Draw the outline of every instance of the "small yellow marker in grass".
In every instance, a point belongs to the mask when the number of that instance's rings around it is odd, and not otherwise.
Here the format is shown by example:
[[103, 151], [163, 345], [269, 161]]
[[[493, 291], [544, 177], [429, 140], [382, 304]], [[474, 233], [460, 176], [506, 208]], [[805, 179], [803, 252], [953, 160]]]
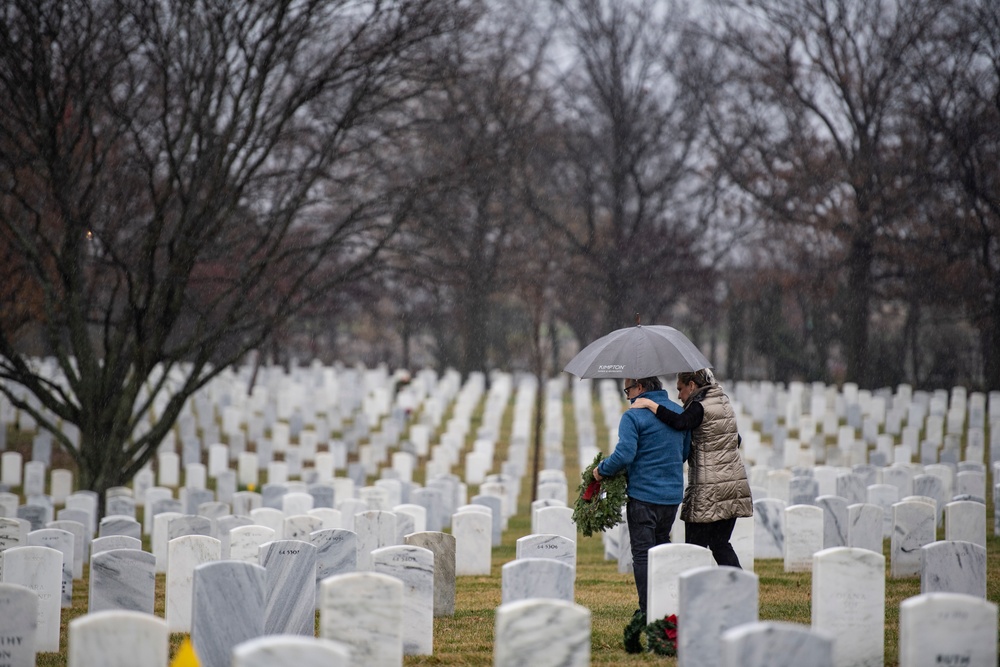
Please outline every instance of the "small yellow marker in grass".
[[201, 667], [189, 637], [183, 641], [169, 667]]

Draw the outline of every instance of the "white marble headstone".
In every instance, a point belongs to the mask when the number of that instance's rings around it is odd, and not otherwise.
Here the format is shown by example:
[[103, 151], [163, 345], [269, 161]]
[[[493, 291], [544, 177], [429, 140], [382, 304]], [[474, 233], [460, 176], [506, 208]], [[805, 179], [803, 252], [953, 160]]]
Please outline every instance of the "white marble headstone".
[[221, 556], [221, 542], [214, 538], [198, 535], [190, 535], [177, 538], [168, 542], [168, 555], [166, 581], [166, 621], [171, 632], [191, 633], [192, 594], [194, 569], [204, 563], [219, 560]]
[[455, 513], [452, 518], [452, 532], [456, 540], [456, 576], [477, 575], [489, 575], [491, 571], [492, 541], [492, 527], [493, 523], [491, 515], [476, 511]]
[[492, 546], [500, 546], [502, 539], [502, 535], [504, 520], [502, 509], [502, 500], [499, 496], [491, 495], [477, 495], [472, 498], [472, 506], [480, 506], [489, 509], [492, 521], [491, 542]]
[[679, 544], [667, 543], [651, 547], [648, 552], [647, 577], [647, 617], [651, 621], [663, 618], [668, 615], [678, 613], [679, 605], [679, 576], [684, 572], [697, 568], [716, 565], [710, 549], [692, 544]]
[[96, 534], [98, 523], [98, 504], [96, 494], [92, 495], [81, 491], [68, 495], [64, 504], [66, 509], [75, 509], [87, 512], [89, 517], [88, 530], [91, 535]]
[[320, 519], [322, 523], [321, 529], [342, 529], [342, 515], [340, 511], [332, 508], [321, 507], [315, 508], [309, 511], [307, 515], [316, 517]]
[[39, 598], [35, 592], [22, 585], [10, 583], [0, 583], [0, 637], [2, 641], [0, 652], [4, 664], [8, 664], [12, 667], [34, 667], [36, 658], [37, 632]]
[[848, 542], [847, 546], [855, 548], [863, 548], [881, 554], [883, 539], [883, 510], [879, 505], [866, 503], [848, 505]]
[[63, 556], [62, 571], [61, 604], [63, 608], [72, 608], [73, 582], [74, 578], [75, 538], [73, 534], [67, 531], [53, 528], [48, 528], [30, 532], [28, 538], [28, 545], [49, 547], [61, 552]]
[[168, 542], [179, 537], [191, 535], [199, 535], [211, 537], [216, 537], [215, 532], [214, 521], [206, 516], [201, 516], [188, 514], [172, 518], [168, 521], [167, 534]]
[[91, 557], [92, 557], [102, 552], [117, 549], [127, 549], [142, 550], [142, 544], [141, 540], [129, 536], [121, 535], [111, 535], [94, 539], [91, 544]]
[[921, 593], [944, 592], [965, 594], [985, 599], [987, 591], [987, 553], [984, 547], [970, 542], [945, 540], [930, 543], [921, 548]]
[[434, 616], [450, 616], [454, 614], [456, 593], [455, 556], [456, 545], [454, 536], [448, 533], [423, 531], [410, 534], [406, 538], [406, 544], [426, 548], [434, 552]]
[[622, 521], [615, 528], [610, 529], [618, 533], [617, 541], [620, 546], [617, 565], [619, 574], [629, 574], [633, 573], [634, 566], [630, 544], [630, 537], [629, 528], [626, 516], [626, 510], [622, 507]]
[[252, 491], [236, 491], [232, 496], [231, 502], [233, 514], [241, 516], [250, 516], [251, 511], [262, 507], [262, 498], [260, 494]]
[[403, 615], [406, 620], [403, 627], [403, 646], [405, 655], [431, 655], [433, 650], [434, 584], [434, 554], [429, 549], [413, 546], [402, 545], [380, 548], [372, 552], [373, 571], [398, 578], [403, 582]]
[[152, 552], [156, 558], [156, 573], [165, 573], [167, 570], [168, 544], [168, 533], [169, 523], [172, 519], [183, 515], [178, 512], [162, 512], [154, 516], [151, 543]]
[[823, 521], [824, 512], [820, 507], [809, 505], [794, 505], [786, 508], [784, 523], [785, 548], [784, 557], [784, 572], [806, 572], [811, 570], [813, 562], [813, 554], [823, 549], [824, 538]]
[[945, 520], [945, 540], [972, 542], [986, 548], [986, 506], [982, 503], [964, 500], [949, 502], [944, 506]]
[[85, 553], [89, 551], [89, 543], [87, 538], [85, 525], [77, 521], [67, 520], [52, 521], [45, 526], [51, 528], [68, 531], [72, 534], [74, 547], [73, 552], [72, 575], [74, 579], [81, 579], [83, 574], [83, 563], [85, 560]]
[[894, 465], [882, 469], [882, 483], [896, 487], [898, 491], [898, 496], [900, 499], [913, 494], [913, 474], [909, 468], [903, 465]]
[[938, 667], [942, 665], [976, 665], [991, 666], [997, 664], [998, 609], [996, 604], [979, 598], [955, 593], [936, 592], [917, 595], [901, 601], [899, 616], [899, 663], [901, 667]]
[[0, 491], [0, 518], [16, 518], [17, 508], [20, 503], [20, 499], [18, 495], [5, 491]]
[[68, 649], [68, 667], [90, 667], [97, 665], [112, 667], [167, 667], [169, 650], [167, 622], [153, 615], [139, 612], [117, 610], [87, 614], [69, 623]]
[[170, 510], [162, 510], [158, 503], [161, 501], [173, 500], [173, 493], [171, 489], [164, 487], [151, 487], [145, 491], [145, 508], [143, 514], [143, 534], [148, 535], [152, 534], [153, 526], [153, 522], [155, 514], [161, 511], [175, 511], [180, 512], [183, 508], [178, 505]]
[[900, 500], [899, 490], [896, 486], [887, 484], [877, 484], [868, 486], [867, 493], [867, 502], [881, 507], [883, 511], [882, 538], [886, 539], [891, 537], [892, 529], [892, 505]]
[[259, 562], [266, 570], [266, 595], [264, 629], [267, 634], [293, 634], [313, 636], [315, 631], [316, 590], [315, 586], [317, 558], [317, 549], [312, 543], [300, 540], [280, 540], [260, 545]]
[[827, 633], [834, 638], [834, 663], [838, 665], [882, 665], [884, 656], [885, 583], [885, 560], [882, 555], [866, 549], [838, 547], [820, 551], [814, 556], [811, 607], [813, 628]]
[[256, 524], [268, 527], [275, 531], [276, 536], [280, 539], [283, 538], [283, 530], [285, 515], [281, 510], [265, 506], [250, 511], [250, 516]]
[[351, 573], [357, 571], [357, 537], [354, 532], [340, 529], [321, 529], [310, 534], [309, 540], [317, 549], [316, 580], [316, 599], [317, 609], [320, 602], [321, 590], [321, 583], [327, 577], [339, 574]]
[[[678, 576], [678, 619], [683, 619], [678, 628], [678, 667], [700, 667], [704, 665], [719, 665], [721, 660], [721, 634], [741, 624], [757, 622], [758, 618], [758, 578], [755, 574], [732, 567], [718, 567], [713, 565], [689, 569]], [[650, 617], [650, 622], [658, 619]]]
[[395, 545], [397, 538], [395, 515], [391, 511], [373, 510], [368, 510], [354, 516], [354, 531], [357, 535], [357, 570], [362, 571], [371, 571], [371, 552], [376, 549]]
[[936, 523], [936, 510], [933, 504], [917, 501], [903, 501], [893, 505], [893, 531], [890, 543], [890, 577], [897, 578], [919, 576], [921, 567], [921, 547], [935, 541]]
[[36, 651], [41, 652], [58, 652], [60, 648], [61, 599], [63, 554], [55, 549], [39, 546], [19, 546], [6, 549], [0, 555], [0, 581], [24, 586], [35, 592], [39, 599], [37, 617]]
[[111, 549], [92, 555], [90, 566], [88, 605], [88, 613], [112, 610], [134, 611], [153, 614], [155, 602], [155, 573], [156, 559], [153, 554], [135, 549]]
[[502, 604], [496, 611], [494, 642], [494, 667], [520, 667], [527, 664], [536, 667], [588, 667], [590, 663], [591, 633], [591, 612], [587, 608], [569, 601], [550, 599], [527, 599]]
[[288, 493], [281, 497], [281, 509], [287, 516], [300, 515], [304, 515], [310, 510], [314, 509], [314, 497], [308, 493]]
[[0, 454], [0, 483], [12, 488], [21, 486], [22, 482], [23, 462], [23, 457], [19, 452], [10, 451]]
[[866, 481], [862, 475], [854, 472], [845, 472], [837, 475], [836, 482], [836, 495], [843, 497], [848, 500], [849, 504], [864, 503], [867, 496], [867, 486]]
[[65, 469], [53, 469], [50, 475], [50, 488], [53, 501], [57, 504], [63, 504], [66, 498], [72, 493], [73, 479], [73, 475], [72, 471]]
[[283, 539], [290, 540], [301, 540], [308, 541], [310, 533], [314, 532], [323, 528], [323, 522], [321, 518], [312, 516], [305, 514], [298, 514], [285, 517], [283, 524]]
[[403, 583], [397, 578], [374, 572], [359, 572], [329, 577], [323, 581], [320, 608], [320, 636], [350, 645], [354, 664], [376, 667], [399, 667], [403, 660]]
[[259, 549], [262, 544], [276, 540], [276, 534], [274, 530], [262, 525], [253, 524], [230, 529], [229, 537], [229, 559], [259, 564]]
[[755, 558], [763, 559], [783, 558], [785, 541], [785, 515], [786, 503], [780, 499], [772, 498], [765, 498], [753, 501], [755, 528]]
[[266, 593], [265, 572], [261, 566], [239, 561], [216, 561], [202, 564], [194, 568], [192, 596], [192, 618], [191, 641], [201, 667], [229, 667], [233, 648], [244, 642], [264, 635], [265, 597]]
[[295, 667], [350, 667], [356, 664], [351, 661], [351, 647], [341, 642], [313, 637], [291, 636], [266, 636], [244, 642], [235, 647], [232, 652], [232, 667], [275, 667], [279, 665], [295, 665]]
[[221, 546], [221, 558], [224, 560], [230, 560], [230, 531], [235, 528], [250, 525], [255, 525], [249, 517], [233, 515], [224, 515], [215, 520], [216, 537], [220, 540]]
[[572, 519], [573, 509], [568, 507], [552, 506], [540, 508], [535, 515], [537, 532], [541, 534], [557, 534], [575, 541], [577, 537], [577, 528]]
[[566, 563], [576, 568], [576, 542], [559, 535], [545, 534], [533, 534], [519, 538], [516, 542], [516, 558], [552, 558]]
[[501, 590], [503, 603], [513, 602], [530, 598], [548, 598], [565, 600], [570, 602], [574, 600], [575, 569], [568, 564], [552, 559], [525, 558], [508, 562], [502, 566]]
[[913, 481], [913, 494], [919, 496], [926, 496], [935, 500], [937, 511], [937, 521], [939, 522], [942, 515], [944, 504], [949, 501], [951, 497], [947, 493], [944, 482], [940, 476], [929, 474], [919, 474], [914, 476]]
[[849, 513], [847, 500], [839, 496], [829, 495], [824, 495], [817, 498], [816, 503], [824, 512], [823, 517], [824, 535], [823, 548], [829, 548], [841, 546], [847, 546]]
[[[750, 517], [737, 517], [730, 538], [730, 543], [737, 557], [740, 567], [749, 572], [753, 572], [755, 568], [754, 519]], [[678, 542], [684, 539], [676, 529], [677, 522], [675, 518], [675, 527], [670, 535], [673, 542], [675, 530], [677, 534]], [[683, 526], [685, 522], [678, 522]]]
[[133, 518], [125, 516], [107, 516], [100, 520], [98, 533], [100, 537], [115, 535], [124, 535], [141, 540], [142, 534], [142, 527], [140, 523]]
[[813, 667], [834, 667], [833, 652], [833, 638], [827, 634], [813, 630], [808, 626], [785, 622], [770, 621], [744, 624], [723, 632], [721, 644], [721, 667], [802, 667], [806, 665]]

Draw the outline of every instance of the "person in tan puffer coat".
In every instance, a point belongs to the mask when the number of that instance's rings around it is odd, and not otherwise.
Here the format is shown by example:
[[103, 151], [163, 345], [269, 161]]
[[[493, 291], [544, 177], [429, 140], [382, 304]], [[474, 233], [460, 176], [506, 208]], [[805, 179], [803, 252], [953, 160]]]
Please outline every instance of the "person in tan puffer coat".
[[685, 410], [681, 414], [672, 413], [653, 402], [639, 397], [631, 407], [651, 409], [662, 422], [675, 429], [692, 431], [691, 452], [688, 461], [688, 484], [685, 490], [680, 518], [685, 521], [685, 542], [709, 548], [718, 564], [741, 567], [730, 540], [737, 517], [752, 517], [753, 509], [751, 494], [745, 468], [738, 449], [740, 441], [735, 418], [729, 399], [707, 368], [698, 371], [679, 373], [677, 377], [677, 389]]

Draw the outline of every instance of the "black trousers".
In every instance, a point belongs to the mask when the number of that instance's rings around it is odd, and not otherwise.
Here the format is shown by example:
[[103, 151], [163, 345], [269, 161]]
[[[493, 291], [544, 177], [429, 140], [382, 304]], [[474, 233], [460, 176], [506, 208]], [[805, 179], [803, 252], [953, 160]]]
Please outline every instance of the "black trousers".
[[648, 570], [648, 550], [655, 546], [670, 542], [670, 531], [679, 505], [657, 505], [629, 498], [626, 506], [626, 510], [633, 563], [633, 572], [641, 611], [646, 614]]
[[713, 522], [703, 523], [685, 522], [685, 543], [706, 547], [710, 549], [718, 565], [730, 566], [742, 569], [738, 558], [730, 542], [731, 537], [736, 521], [736, 517]]

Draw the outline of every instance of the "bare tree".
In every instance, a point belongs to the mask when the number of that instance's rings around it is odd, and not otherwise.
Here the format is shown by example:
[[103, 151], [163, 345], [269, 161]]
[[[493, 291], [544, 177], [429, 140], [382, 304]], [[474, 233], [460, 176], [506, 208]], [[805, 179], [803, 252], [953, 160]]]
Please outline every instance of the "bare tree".
[[565, 3], [561, 82], [556, 152], [537, 154], [538, 170], [551, 169], [554, 182], [529, 190], [536, 214], [559, 232], [564, 271], [571, 275], [569, 301], [575, 301], [576, 312], [563, 314], [583, 341], [631, 323], [639, 311], [644, 322], [653, 322], [675, 304], [682, 290], [698, 282], [704, 218], [699, 210], [702, 162], [696, 150], [704, 129], [701, 121], [703, 100], [692, 77], [700, 44], [675, 6], [652, 2], [605, 2], [601, 0], [577, 0]]
[[838, 299], [849, 378], [869, 385], [871, 369], [868, 356], [870, 320], [878, 293], [880, 278], [914, 204], [911, 198], [915, 171], [899, 147], [906, 116], [908, 63], [926, 40], [945, 3], [932, 0], [769, 0], [751, 3], [719, 0], [716, 30], [730, 57], [720, 59], [715, 89], [723, 94], [713, 116], [713, 134], [718, 141], [720, 165], [726, 166], [731, 179], [754, 197], [766, 222], [795, 225], [806, 234], [821, 234], [841, 247], [832, 267], [842, 266], [842, 293]]
[[537, 22], [529, 3], [497, 5], [474, 29], [456, 36], [449, 51], [446, 76], [440, 90], [422, 100], [427, 121], [421, 134], [422, 169], [435, 188], [426, 192], [394, 245], [394, 263], [412, 276], [419, 276], [420, 290], [436, 293], [444, 309], [433, 315], [441, 362], [454, 361], [463, 373], [488, 370], [496, 362], [494, 350], [505, 329], [503, 318], [495, 317], [521, 263], [521, 227], [530, 223], [522, 197], [528, 156], [537, 144], [539, 119], [547, 113], [547, 96], [540, 76], [548, 34]]
[[[277, 326], [321, 294], [366, 273], [420, 187], [394, 170], [407, 124], [405, 105], [425, 90], [441, 36], [464, 26], [463, 1], [413, 0], [392, 3], [318, 0], [239, 3], [96, 0], [11, 0], [0, 11], [0, 249], [20, 260], [0, 268], [39, 297], [30, 317], [4, 318], [0, 333], [0, 391], [52, 433], [78, 464], [80, 485], [99, 491], [126, 482], [153, 454], [189, 396], [242, 354], [262, 344]], [[54, 364], [38, 369], [19, 347], [31, 325]], [[59, 428], [67, 423], [80, 427], [78, 447]]]
[[[919, 121], [916, 131], [926, 138], [929, 158], [929, 189], [935, 202], [925, 218], [925, 238], [930, 236], [932, 252], [941, 259], [932, 277], [952, 294], [957, 294], [979, 334], [984, 384], [990, 388], [1000, 388], [1000, 6], [988, 0], [963, 0], [952, 4], [911, 71], [915, 84], [913, 109]], [[934, 293], [926, 284], [922, 294]]]

